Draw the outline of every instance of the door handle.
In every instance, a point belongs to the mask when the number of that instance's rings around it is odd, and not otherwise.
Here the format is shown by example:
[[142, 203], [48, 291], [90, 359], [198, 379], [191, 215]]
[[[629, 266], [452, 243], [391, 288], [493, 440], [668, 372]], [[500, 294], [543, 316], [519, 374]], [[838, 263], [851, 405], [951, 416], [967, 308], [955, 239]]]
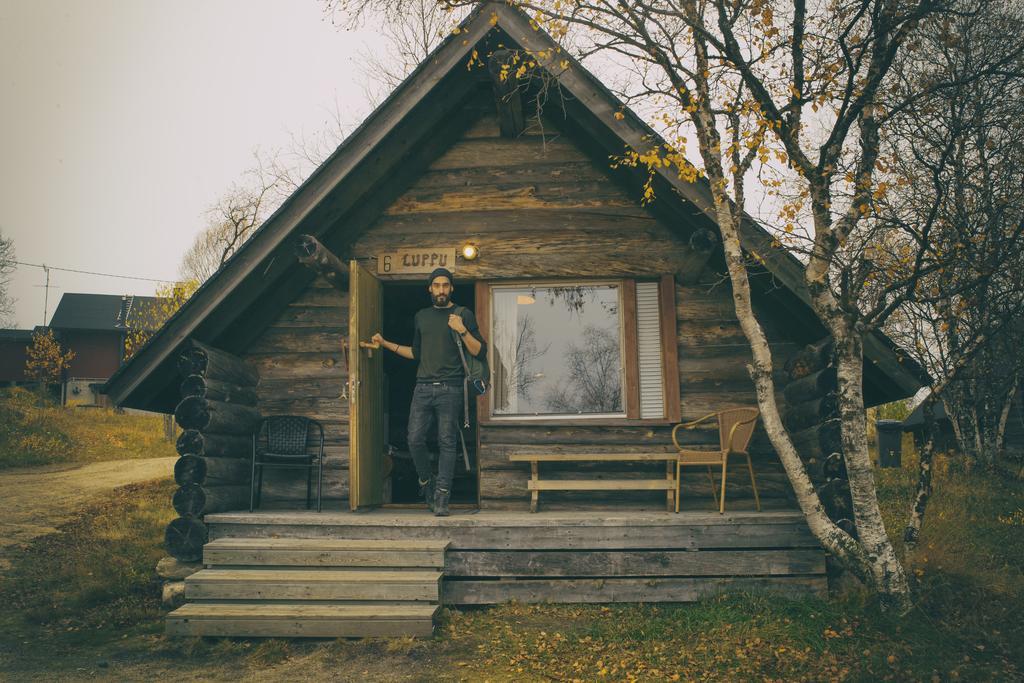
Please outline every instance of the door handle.
[[373, 350], [380, 348], [380, 344], [375, 342], [368, 342], [360, 341], [359, 344], [360, 348], [364, 348], [368, 350], [368, 357], [373, 358]]

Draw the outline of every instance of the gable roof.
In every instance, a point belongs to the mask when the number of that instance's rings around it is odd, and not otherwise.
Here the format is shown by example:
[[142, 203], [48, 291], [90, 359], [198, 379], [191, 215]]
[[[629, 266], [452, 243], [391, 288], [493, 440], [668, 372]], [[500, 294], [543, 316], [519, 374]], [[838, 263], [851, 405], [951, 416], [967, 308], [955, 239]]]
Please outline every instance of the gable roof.
[[[424, 133], [432, 126], [458, 118], [466, 95], [475, 85], [466, 63], [483, 42], [500, 40], [513, 43], [535, 55], [548, 50], [549, 60], [538, 60], [565, 95], [562, 104], [580, 128], [616, 155], [626, 147], [645, 150], [658, 135], [544, 32], [533, 27], [526, 13], [500, 2], [484, 2], [461, 23], [459, 31], [448, 36], [237, 251], [105, 386], [105, 391], [118, 405], [170, 411], [175, 400], [174, 353], [190, 337], [236, 352], [261, 329], [261, 316], [242, 315], [257, 303], [264, 312], [283, 306], [314, 278], [312, 274], [296, 264], [288, 239], [306, 233], [321, 237], [342, 220], [349, 235], [365, 225], [399, 192], [380, 188], [380, 184], [401, 188], [403, 178], [416, 171], [415, 157], [421, 159], [420, 167], [443, 151], [444, 142]], [[801, 263], [786, 250], [772, 247], [773, 237], [752, 220], [741, 225], [741, 245], [762, 259], [769, 274], [805, 307], [810, 306]], [[900, 361], [891, 342], [878, 334], [865, 339], [865, 356], [885, 383], [892, 398], [913, 394], [926, 378], [913, 364]], [[669, 169], [657, 169], [658, 181], [664, 190], [656, 201], [686, 205], [676, 214], [695, 215], [710, 225], [715, 225], [711, 193], [705, 182], [687, 183]], [[345, 235], [335, 236], [335, 243], [344, 244]]]
[[[906, 417], [902, 423], [902, 429], [905, 431], [910, 431], [916, 428], [924, 425], [924, 406], [925, 402], [923, 399], [912, 412]], [[949, 419], [945, 409], [943, 401], [936, 401], [933, 410], [934, 420], [938, 422]]]
[[49, 327], [54, 329], [69, 330], [120, 331], [127, 328], [156, 329], [150, 316], [139, 315], [143, 308], [158, 305], [161, 299], [156, 297], [83, 293], [64, 293], [50, 320]]

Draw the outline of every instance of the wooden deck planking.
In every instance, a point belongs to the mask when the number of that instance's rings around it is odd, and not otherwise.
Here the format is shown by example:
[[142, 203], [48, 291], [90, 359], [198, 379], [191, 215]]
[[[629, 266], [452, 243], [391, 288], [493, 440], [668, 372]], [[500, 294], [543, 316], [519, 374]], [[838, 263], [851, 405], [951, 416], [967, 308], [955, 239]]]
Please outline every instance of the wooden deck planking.
[[450, 578], [480, 576], [589, 577], [626, 576], [721, 576], [726, 573], [732, 576], [753, 576], [807, 574], [823, 574], [825, 570], [824, 556], [820, 550], [802, 549], [727, 551], [718, 550], [602, 551], [575, 552], [567, 551], [451, 551], [446, 555], [445, 576]]
[[167, 615], [166, 630], [168, 635], [194, 636], [307, 637], [428, 636], [433, 633], [433, 619], [438, 607], [434, 605], [371, 605], [269, 604], [265, 603], [245, 604], [222, 604], [190, 603]]
[[186, 599], [192, 601], [212, 600], [369, 601], [405, 601], [438, 603], [442, 572], [313, 570], [259, 568], [242, 570], [232, 569], [204, 569], [186, 579]]
[[283, 512], [225, 513], [207, 516], [211, 540], [227, 537], [286, 537], [372, 539], [432, 539], [450, 542], [449, 550], [577, 550], [795, 548], [820, 548], [820, 544], [811, 534], [801, 514], [791, 512], [657, 513], [603, 515], [599, 512], [543, 513], [484, 511], [475, 514], [438, 518], [419, 511], [384, 511], [363, 514]]
[[617, 578], [510, 580], [453, 580], [444, 582], [444, 604], [473, 605], [497, 604], [511, 600], [530, 603], [543, 602], [564, 603], [661, 602], [690, 602], [725, 591], [769, 591], [794, 596], [825, 595], [828, 585], [824, 576], [798, 577], [727, 577]]
[[283, 538], [223, 538], [209, 542], [204, 548], [204, 563], [208, 565], [265, 565], [292, 566], [361, 567], [392, 567], [442, 568], [444, 564], [444, 552], [448, 544], [443, 541], [399, 540], [363, 540]]

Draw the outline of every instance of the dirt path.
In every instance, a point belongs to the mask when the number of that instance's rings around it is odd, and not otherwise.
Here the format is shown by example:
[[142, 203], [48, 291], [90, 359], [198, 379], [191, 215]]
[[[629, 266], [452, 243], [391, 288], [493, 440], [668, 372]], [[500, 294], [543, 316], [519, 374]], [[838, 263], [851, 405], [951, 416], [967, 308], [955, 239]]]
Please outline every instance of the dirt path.
[[39, 536], [56, 531], [56, 527], [67, 520], [94, 496], [117, 487], [171, 476], [176, 456], [141, 460], [125, 460], [96, 463], [79, 466], [52, 466], [14, 469], [0, 472], [0, 574], [10, 565], [9, 552], [12, 546], [17, 546]]

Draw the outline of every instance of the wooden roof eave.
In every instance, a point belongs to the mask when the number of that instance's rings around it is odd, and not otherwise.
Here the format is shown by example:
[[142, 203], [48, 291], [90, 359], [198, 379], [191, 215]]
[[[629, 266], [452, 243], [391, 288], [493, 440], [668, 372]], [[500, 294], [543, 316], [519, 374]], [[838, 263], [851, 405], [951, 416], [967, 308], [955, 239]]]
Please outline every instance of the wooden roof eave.
[[[493, 11], [498, 15], [498, 24], [513, 39], [535, 56], [543, 52], [549, 52], [548, 60], [537, 60], [554, 76], [565, 91], [584, 105], [604, 126], [624, 143], [634, 149], [642, 150], [661, 140], [660, 136], [630, 110], [624, 107], [615, 95], [568, 53], [564, 52], [546, 32], [533, 28], [524, 13], [502, 4], [494, 4]], [[773, 246], [774, 237], [749, 216], [741, 224], [740, 236], [741, 246], [748, 252], [761, 259], [767, 269], [801, 301], [810, 308], [810, 296], [805, 283], [803, 264], [787, 250]], [[915, 371], [901, 363], [890, 342], [878, 333], [866, 336], [864, 341], [865, 355], [891, 378], [896, 386], [909, 397], [929, 378], [921, 371]], [[684, 198], [717, 225], [717, 218], [710, 189], [704, 180], [692, 183], [684, 181], [670, 169], [658, 168], [654, 171]], [[562, 60], [568, 60], [568, 69], [559, 65]], [[625, 114], [620, 118], [615, 117], [616, 111]]]
[[461, 24], [459, 33], [451, 35], [412, 73], [264, 223], [249, 239], [163, 326], [129, 362], [120, 368], [104, 385], [103, 390], [116, 405], [145, 408], [165, 408], [134, 394], [149, 377], [172, 359], [175, 352], [245, 279], [262, 267], [270, 267], [275, 252], [303, 221], [357, 166], [371, 155], [379, 143], [461, 62], [492, 28], [489, 14], [483, 12], [484, 5], [469, 15]]

